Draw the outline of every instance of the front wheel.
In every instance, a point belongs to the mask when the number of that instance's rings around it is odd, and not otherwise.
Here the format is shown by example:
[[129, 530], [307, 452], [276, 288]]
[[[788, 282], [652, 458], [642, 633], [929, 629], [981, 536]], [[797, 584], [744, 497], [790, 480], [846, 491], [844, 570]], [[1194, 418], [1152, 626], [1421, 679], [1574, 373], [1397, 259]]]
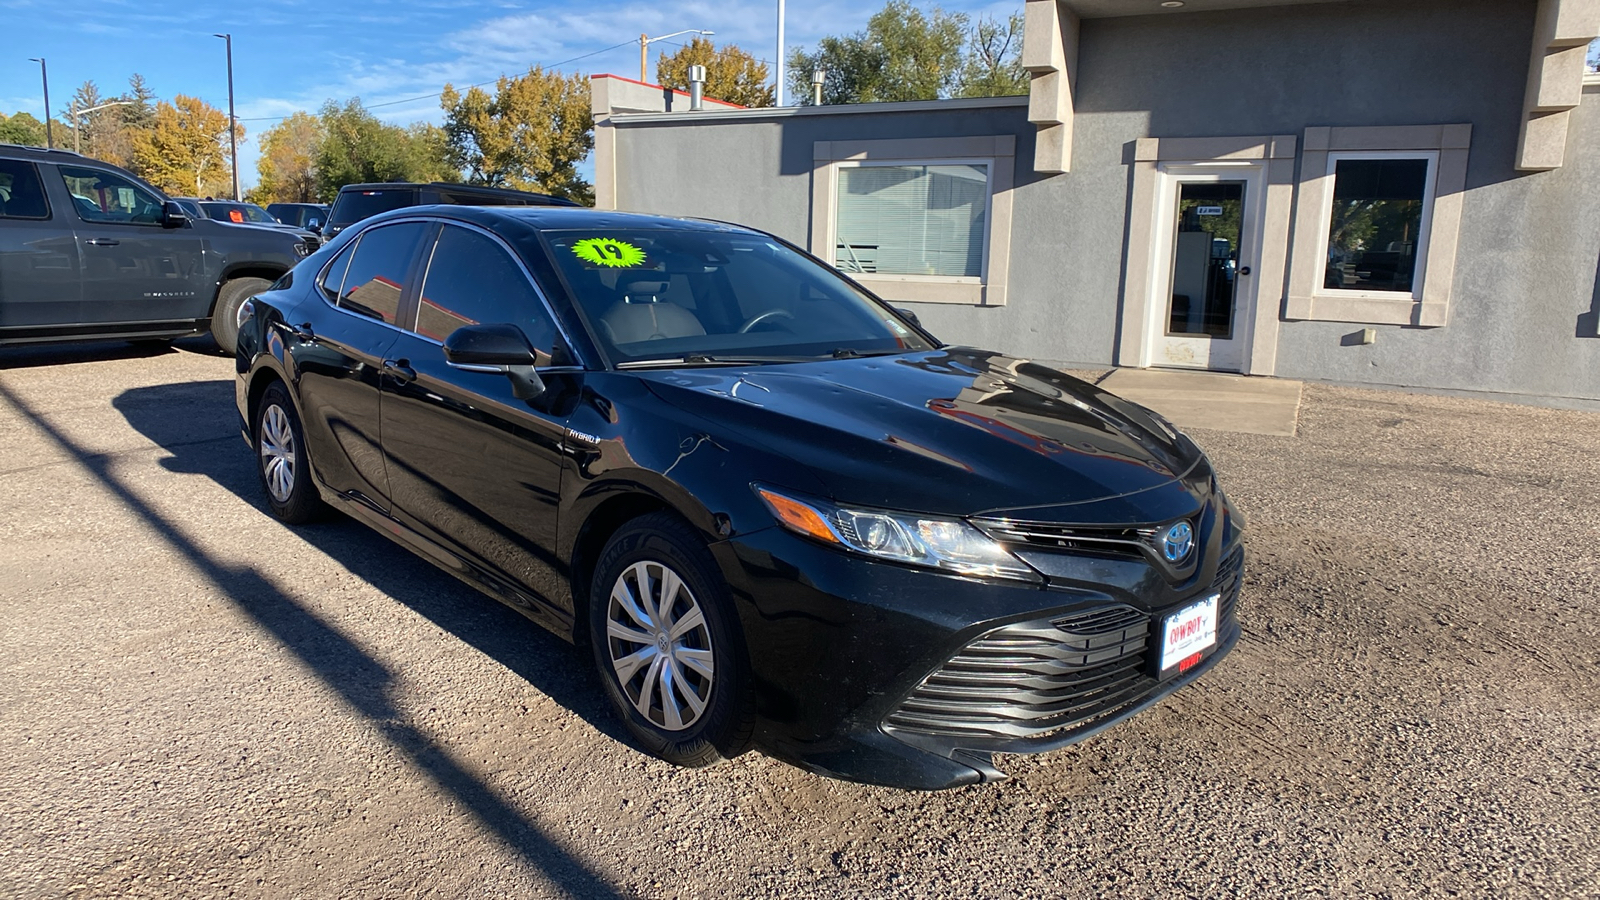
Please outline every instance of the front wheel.
[[636, 741], [651, 754], [680, 766], [701, 767], [738, 755], [749, 748], [753, 724], [748, 688], [748, 665], [743, 637], [727, 588], [702, 540], [684, 521], [670, 514], [658, 513], [638, 518], [618, 531], [608, 543], [598, 563], [590, 591], [590, 631], [592, 648], [608, 695]]
[[300, 524], [314, 520], [322, 512], [323, 504], [313, 483], [300, 419], [283, 383], [276, 382], [267, 388], [260, 402], [253, 433], [259, 472], [272, 515], [289, 524]]
[[220, 290], [211, 321], [211, 333], [219, 348], [225, 353], [232, 354], [236, 350], [238, 330], [238, 312], [244, 300], [268, 290], [272, 283], [264, 278], [243, 277], [227, 281]]

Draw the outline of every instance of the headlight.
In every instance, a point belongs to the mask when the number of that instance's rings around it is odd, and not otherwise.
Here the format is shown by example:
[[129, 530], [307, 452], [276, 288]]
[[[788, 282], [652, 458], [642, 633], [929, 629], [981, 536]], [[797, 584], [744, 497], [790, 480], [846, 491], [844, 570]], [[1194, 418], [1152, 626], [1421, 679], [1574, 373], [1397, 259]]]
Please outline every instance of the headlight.
[[303, 258], [307, 256], [312, 252], [312, 248], [307, 242], [299, 241], [292, 246], [295, 253], [299, 258]]
[[886, 511], [841, 507], [815, 498], [800, 499], [756, 485], [756, 491], [782, 525], [801, 535], [880, 559], [948, 571], [963, 575], [1039, 581], [1039, 575], [978, 529], [963, 520]]

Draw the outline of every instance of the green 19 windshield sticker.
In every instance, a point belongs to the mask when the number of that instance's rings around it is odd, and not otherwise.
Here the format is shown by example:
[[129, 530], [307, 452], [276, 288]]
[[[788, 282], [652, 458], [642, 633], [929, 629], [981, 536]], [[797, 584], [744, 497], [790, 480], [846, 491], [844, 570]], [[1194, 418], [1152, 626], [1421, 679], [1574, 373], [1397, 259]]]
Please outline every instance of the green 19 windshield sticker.
[[645, 259], [645, 253], [639, 248], [627, 242], [609, 238], [590, 238], [577, 241], [572, 246], [573, 253], [583, 260], [600, 266], [622, 268], [639, 266]]

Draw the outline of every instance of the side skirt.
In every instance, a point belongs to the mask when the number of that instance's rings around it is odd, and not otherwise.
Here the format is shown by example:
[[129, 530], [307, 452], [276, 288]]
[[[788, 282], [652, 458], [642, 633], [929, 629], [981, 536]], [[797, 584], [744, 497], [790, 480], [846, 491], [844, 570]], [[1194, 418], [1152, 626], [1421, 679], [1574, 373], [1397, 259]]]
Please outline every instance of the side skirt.
[[476, 565], [430, 540], [402, 523], [375, 508], [363, 498], [330, 491], [319, 484], [323, 497], [333, 506], [429, 561], [464, 582], [517, 611], [541, 626], [570, 642], [574, 642], [574, 621], [572, 616], [526, 590]]

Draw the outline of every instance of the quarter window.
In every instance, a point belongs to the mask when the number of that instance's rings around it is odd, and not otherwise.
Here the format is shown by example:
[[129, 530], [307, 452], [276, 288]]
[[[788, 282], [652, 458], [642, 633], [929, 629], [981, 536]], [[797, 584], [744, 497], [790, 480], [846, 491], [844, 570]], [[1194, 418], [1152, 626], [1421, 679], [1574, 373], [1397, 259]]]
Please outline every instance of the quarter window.
[[417, 221], [369, 229], [361, 235], [344, 278], [337, 302], [341, 308], [391, 324], [397, 323], [400, 304], [404, 294], [405, 279], [420, 241], [428, 226]]
[[834, 264], [843, 271], [853, 273], [981, 278], [984, 273], [984, 250], [987, 240], [989, 185], [989, 163], [949, 163], [931, 164], [908, 163], [840, 165], [837, 171]]
[[477, 232], [450, 225], [443, 226], [427, 270], [418, 307], [415, 331], [420, 335], [442, 342], [455, 330], [466, 325], [511, 323], [519, 326], [542, 357], [549, 355], [556, 343], [557, 331], [537, 291], [519, 266], [497, 242]]
[[1426, 247], [1426, 230], [1432, 191], [1431, 178], [1432, 159], [1332, 155], [1329, 162], [1333, 185], [1327, 227], [1327, 259], [1323, 289], [1413, 294], [1419, 285], [1421, 249]]
[[0, 217], [9, 218], [44, 219], [49, 217], [49, 210], [36, 167], [31, 163], [15, 160], [0, 160]]
[[163, 202], [148, 190], [123, 177], [107, 172], [88, 168], [64, 166], [57, 166], [72, 197], [74, 208], [84, 222], [150, 225], [159, 226], [162, 220]]

